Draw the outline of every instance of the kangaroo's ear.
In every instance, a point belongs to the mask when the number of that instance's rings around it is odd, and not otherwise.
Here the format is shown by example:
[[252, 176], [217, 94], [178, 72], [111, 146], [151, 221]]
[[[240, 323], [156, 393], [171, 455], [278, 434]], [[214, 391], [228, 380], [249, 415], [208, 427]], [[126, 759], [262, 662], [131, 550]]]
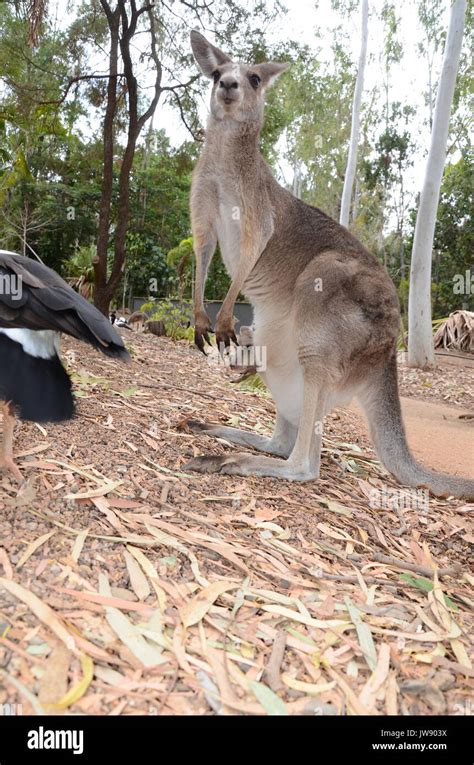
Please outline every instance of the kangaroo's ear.
[[271, 62], [264, 63], [252, 66], [252, 72], [255, 71], [260, 76], [262, 85], [264, 88], [271, 86], [277, 79], [291, 64], [285, 62], [281, 63]]
[[190, 36], [193, 54], [203, 74], [208, 77], [211, 77], [218, 67], [226, 63], [231, 62], [231, 58], [218, 48], [210, 43], [201, 33], [196, 30], [192, 30]]

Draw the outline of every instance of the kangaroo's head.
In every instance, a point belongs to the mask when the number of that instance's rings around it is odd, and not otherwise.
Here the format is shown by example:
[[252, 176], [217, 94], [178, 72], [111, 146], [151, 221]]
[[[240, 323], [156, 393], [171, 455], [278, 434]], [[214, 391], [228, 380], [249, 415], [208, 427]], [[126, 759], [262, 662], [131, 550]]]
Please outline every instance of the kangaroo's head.
[[266, 90], [289, 65], [285, 63], [275, 63], [271, 62], [249, 65], [238, 62], [233, 62], [229, 56], [206, 40], [204, 36], [194, 29], [191, 33], [191, 44], [194, 56], [203, 74], [213, 80], [213, 86], [210, 105], [212, 117], [217, 120], [232, 120], [239, 123], [251, 121], [263, 123], [264, 99]]

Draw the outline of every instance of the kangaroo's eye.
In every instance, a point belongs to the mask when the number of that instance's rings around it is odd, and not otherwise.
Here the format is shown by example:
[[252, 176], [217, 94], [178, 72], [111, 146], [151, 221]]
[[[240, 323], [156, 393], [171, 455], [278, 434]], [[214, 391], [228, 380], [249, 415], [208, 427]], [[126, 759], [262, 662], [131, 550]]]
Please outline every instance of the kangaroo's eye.
[[251, 85], [254, 89], [257, 89], [261, 81], [261, 79], [258, 75], [254, 74], [250, 74], [252, 75], [249, 75], [249, 81]]
[[216, 70], [212, 73], [212, 77], [215, 84], [219, 81], [220, 77], [221, 76], [219, 71], [217, 70]]

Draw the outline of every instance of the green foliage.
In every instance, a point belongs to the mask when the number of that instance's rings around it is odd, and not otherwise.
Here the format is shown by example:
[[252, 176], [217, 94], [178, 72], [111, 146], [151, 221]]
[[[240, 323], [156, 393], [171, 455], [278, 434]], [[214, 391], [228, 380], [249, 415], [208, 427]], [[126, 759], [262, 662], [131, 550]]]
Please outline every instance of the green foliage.
[[[366, 160], [363, 165], [364, 179], [369, 189], [373, 189], [379, 184], [388, 187], [399, 179], [401, 172], [405, 171], [412, 163], [412, 157], [413, 145], [408, 127], [408, 121], [413, 117], [414, 111], [409, 105], [402, 108], [400, 102], [391, 104], [389, 124], [379, 136], [375, 144], [376, 155], [372, 162]], [[403, 120], [404, 127], [398, 128], [396, 124]]]
[[266, 392], [267, 388], [264, 382], [259, 374], [253, 374], [238, 384], [239, 388], [245, 391], [253, 392], [254, 391]]
[[[472, 220], [474, 164], [472, 157], [467, 152], [457, 163], [448, 165], [445, 170], [441, 187], [434, 241], [432, 275], [432, 311], [435, 318], [446, 316], [455, 310], [462, 308], [474, 311], [474, 296], [470, 283], [470, 279], [474, 273], [472, 255], [473, 251], [474, 235]], [[416, 220], [416, 210], [412, 209], [410, 219], [410, 230], [407, 241], [407, 249], [411, 251]], [[458, 279], [465, 288], [460, 291], [454, 288]]]
[[400, 305], [401, 312], [403, 316], [407, 315], [408, 309], [409, 285], [409, 278], [404, 278], [399, 281], [397, 288], [397, 292]]
[[162, 321], [165, 327], [166, 335], [175, 340], [186, 340], [190, 342], [194, 342], [194, 328], [191, 323], [193, 318], [192, 306], [188, 303], [182, 303], [176, 304], [168, 300], [162, 300], [158, 302], [150, 301], [142, 305], [140, 310], [147, 312], [152, 312], [147, 321]]
[[166, 261], [166, 256], [155, 235], [150, 232], [128, 230], [126, 239], [127, 255], [126, 267], [122, 287], [128, 289], [135, 295], [144, 295], [154, 294], [162, 296], [167, 296], [172, 279], [172, 275]]
[[443, 0], [419, 0], [418, 5], [418, 15], [424, 35], [422, 40], [419, 41], [417, 46], [419, 54], [424, 60], [428, 75], [428, 88], [424, 95], [425, 103], [428, 108], [428, 114], [431, 122], [436, 92], [436, 83], [433, 83], [433, 63], [435, 54], [440, 48], [445, 39], [445, 30], [443, 27], [443, 14], [445, 10], [445, 5]]
[[291, 165], [303, 164], [305, 170], [302, 189], [302, 199], [323, 209], [333, 217], [338, 218], [346, 163], [351, 121], [351, 106], [355, 79], [350, 67], [344, 47], [335, 43], [333, 47], [334, 60], [330, 66], [323, 66], [307, 47], [300, 47], [295, 60], [289, 70], [280, 78], [284, 92], [284, 119], [287, 125], [287, 158]]
[[230, 286], [231, 280], [226, 270], [218, 249], [209, 268], [205, 291], [205, 298], [209, 300], [223, 300]]
[[96, 254], [96, 249], [95, 245], [84, 245], [77, 247], [75, 252], [68, 260], [65, 265], [65, 274], [69, 282], [81, 295], [87, 299], [92, 299], [94, 286], [94, 275], [93, 260]]
[[[413, 575], [404, 573], [400, 575], [400, 579], [414, 587], [419, 589], [424, 592], [431, 592], [434, 588], [434, 583], [429, 579], [422, 577], [414, 577]], [[449, 596], [443, 594], [444, 604], [455, 611], [459, 611], [459, 608]]]
[[167, 253], [190, 232], [189, 209], [189, 199], [192, 167], [196, 152], [193, 145], [186, 143], [177, 149], [172, 149], [164, 132], [149, 130], [143, 145], [138, 148], [131, 178], [130, 201], [130, 224], [126, 239], [127, 259], [125, 278], [127, 288], [137, 295], [155, 294], [164, 297], [174, 293], [176, 285], [175, 270], [168, 262]]
[[[175, 276], [171, 281], [171, 288], [177, 295], [179, 300], [192, 297], [192, 282], [195, 260], [192, 236], [181, 241], [179, 245], [168, 252], [167, 259], [168, 266], [173, 269]], [[209, 268], [205, 289], [205, 298], [209, 300], [223, 300], [231, 284], [218, 250]]]
[[403, 54], [403, 46], [397, 36], [399, 25], [399, 21], [397, 15], [397, 4], [389, 0], [384, 0], [381, 10], [381, 16], [384, 26], [384, 55], [386, 70], [388, 71], [391, 65], [400, 61]]
[[[434, 297], [433, 310], [435, 316], [447, 315], [458, 308], [474, 309], [474, 294], [470, 291], [469, 276], [466, 281], [466, 272], [473, 275], [473, 253], [474, 235], [472, 215], [473, 201], [474, 160], [467, 152], [456, 164], [448, 165], [445, 171], [441, 189], [434, 243], [434, 256], [433, 279], [437, 286]], [[457, 293], [454, 289], [454, 280], [457, 275], [462, 276], [465, 282], [464, 294]]]
[[167, 262], [168, 266], [174, 269], [177, 276], [178, 295], [181, 300], [187, 287], [189, 288], [195, 261], [193, 249], [193, 241], [192, 237], [188, 237], [180, 242], [178, 246], [171, 249], [167, 255]]
[[193, 241], [192, 237], [188, 237], [180, 242], [178, 246], [170, 250], [167, 255], [167, 262], [169, 266], [173, 266], [179, 269], [184, 262], [187, 266], [192, 260], [194, 256], [193, 249]]

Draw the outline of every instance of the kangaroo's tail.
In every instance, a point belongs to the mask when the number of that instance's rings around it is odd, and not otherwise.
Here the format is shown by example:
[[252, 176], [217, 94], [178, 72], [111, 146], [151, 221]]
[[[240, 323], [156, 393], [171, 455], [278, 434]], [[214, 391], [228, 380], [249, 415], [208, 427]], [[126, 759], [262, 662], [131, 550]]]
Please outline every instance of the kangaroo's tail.
[[425, 468], [416, 461], [409, 449], [404, 428], [398, 391], [396, 358], [394, 354], [387, 364], [375, 372], [369, 384], [360, 396], [370, 428], [371, 436], [378, 455], [383, 464], [402, 485], [427, 488], [436, 496], [452, 496], [474, 500], [474, 480], [436, 472]]

